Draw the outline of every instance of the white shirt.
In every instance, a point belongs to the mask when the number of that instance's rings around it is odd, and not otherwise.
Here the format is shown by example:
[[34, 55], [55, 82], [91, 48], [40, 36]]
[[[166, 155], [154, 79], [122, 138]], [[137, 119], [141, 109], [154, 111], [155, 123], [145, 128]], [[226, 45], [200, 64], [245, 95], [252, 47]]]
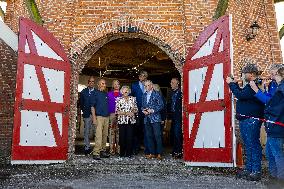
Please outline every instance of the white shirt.
[[139, 80], [139, 84], [141, 91], [142, 89], [143, 94], [145, 92], [144, 89], [144, 84], [140, 81]]

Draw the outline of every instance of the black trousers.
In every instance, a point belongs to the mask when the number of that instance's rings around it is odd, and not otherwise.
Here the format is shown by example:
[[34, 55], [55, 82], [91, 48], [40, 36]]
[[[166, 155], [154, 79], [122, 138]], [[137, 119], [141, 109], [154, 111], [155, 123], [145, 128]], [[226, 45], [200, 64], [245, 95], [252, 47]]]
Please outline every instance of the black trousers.
[[131, 156], [132, 154], [132, 148], [133, 136], [134, 124], [119, 124], [119, 138], [120, 152], [120, 156], [124, 157], [125, 156]]
[[133, 135], [133, 142], [132, 147], [133, 145], [133, 151], [134, 153], [138, 153], [140, 149], [141, 145], [144, 145], [144, 115], [140, 114], [139, 113], [137, 120], [135, 121], [137, 121], [135, 125], [132, 126], [134, 126]]

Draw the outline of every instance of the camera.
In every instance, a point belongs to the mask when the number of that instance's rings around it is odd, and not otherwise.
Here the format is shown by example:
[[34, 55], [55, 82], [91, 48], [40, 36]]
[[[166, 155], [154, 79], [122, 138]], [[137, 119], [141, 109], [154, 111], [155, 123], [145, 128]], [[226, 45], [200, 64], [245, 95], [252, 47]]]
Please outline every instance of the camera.
[[263, 79], [262, 78], [258, 78], [254, 80], [255, 84], [258, 85], [262, 85]]
[[231, 74], [228, 76], [232, 79], [230, 80], [234, 80], [234, 78], [232, 74]]

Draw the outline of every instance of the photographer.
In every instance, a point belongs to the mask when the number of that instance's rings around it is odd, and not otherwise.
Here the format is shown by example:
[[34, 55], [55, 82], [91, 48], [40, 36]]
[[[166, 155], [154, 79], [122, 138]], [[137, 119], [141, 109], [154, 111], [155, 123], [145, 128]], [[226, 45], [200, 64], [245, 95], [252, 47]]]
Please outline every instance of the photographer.
[[[282, 67], [283, 67], [283, 64], [273, 64], [270, 68], [269, 73], [270, 71], [270, 75], [271, 81], [268, 86], [268, 90], [266, 91], [259, 90], [259, 87], [254, 83], [256, 82], [250, 82], [250, 85], [251, 87], [256, 93], [255, 97], [257, 98], [265, 104], [267, 103], [274, 94], [277, 88], [278, 88], [278, 84], [276, 80], [277, 71]], [[265, 85], [264, 81], [261, 85], [265, 88]]]
[[[255, 97], [255, 91], [251, 88], [249, 84], [246, 84], [244, 88], [240, 88], [237, 82], [232, 77], [227, 77], [226, 81], [229, 85], [230, 89], [237, 99], [236, 108], [236, 117], [239, 121], [239, 125], [244, 148], [245, 152], [246, 160], [244, 170], [240, 171], [237, 175], [238, 178], [243, 178], [248, 180], [257, 181], [261, 179], [261, 168], [262, 150], [260, 142], [260, 130], [262, 122], [253, 118], [263, 118], [264, 110], [264, 104]], [[254, 81], [258, 82], [259, 71], [255, 64], [248, 64], [242, 69], [242, 73], [243, 73], [247, 82]]]
[[284, 182], [284, 125], [283, 127], [284, 119], [284, 66], [278, 70], [276, 76], [276, 80], [279, 85], [275, 93], [266, 105], [265, 110], [265, 118], [267, 121], [265, 125], [266, 130], [267, 134], [266, 155], [269, 162], [269, 170], [271, 178], [280, 184], [279, 185], [283, 186]]
[[269, 170], [270, 176], [269, 185], [274, 185], [274, 189], [278, 185], [284, 184], [284, 126], [279, 125], [284, 123], [284, 69], [283, 65], [279, 64], [278, 66], [279, 68], [273, 78], [277, 84], [276, 90], [272, 92], [273, 94], [271, 98], [267, 93], [263, 93], [259, 91], [254, 83], [249, 83], [255, 92], [257, 92], [255, 96], [261, 100], [266, 104], [264, 117], [268, 121], [265, 123], [265, 127], [267, 135], [266, 152], [266, 156], [269, 162]]

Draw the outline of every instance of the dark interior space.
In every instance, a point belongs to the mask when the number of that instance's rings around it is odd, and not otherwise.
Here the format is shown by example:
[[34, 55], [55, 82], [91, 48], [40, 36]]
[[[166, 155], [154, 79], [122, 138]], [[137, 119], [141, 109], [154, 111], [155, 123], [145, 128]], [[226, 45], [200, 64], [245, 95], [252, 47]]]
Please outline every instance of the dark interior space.
[[[159, 85], [162, 93], [167, 102], [170, 97], [169, 95], [171, 91], [170, 86], [171, 78], [176, 77], [180, 79], [180, 75], [173, 62], [168, 55], [157, 46], [145, 40], [137, 39], [122, 38], [110, 42], [101, 47], [91, 58], [85, 66], [80, 76], [82, 77], [95, 76], [96, 78], [103, 77], [108, 80], [108, 89], [111, 90], [111, 80], [118, 79], [122, 85], [131, 85], [131, 83], [138, 80], [138, 74], [140, 70], [144, 70], [148, 72], [148, 79], [152, 80], [154, 83]], [[171, 115], [167, 113], [167, 120], [164, 127], [163, 137], [165, 149], [165, 151], [170, 151], [170, 127], [171, 123], [170, 121]], [[83, 122], [80, 119], [80, 109], [78, 112], [78, 118], [77, 129], [79, 133], [76, 138], [76, 153], [82, 153], [83, 149], [82, 142], [82, 126]], [[91, 141], [95, 140], [91, 137]]]

